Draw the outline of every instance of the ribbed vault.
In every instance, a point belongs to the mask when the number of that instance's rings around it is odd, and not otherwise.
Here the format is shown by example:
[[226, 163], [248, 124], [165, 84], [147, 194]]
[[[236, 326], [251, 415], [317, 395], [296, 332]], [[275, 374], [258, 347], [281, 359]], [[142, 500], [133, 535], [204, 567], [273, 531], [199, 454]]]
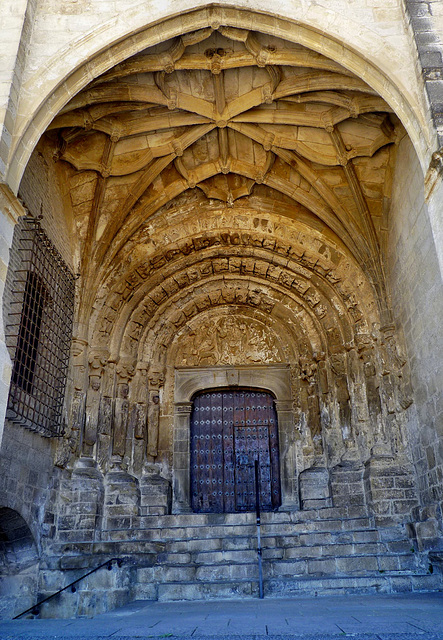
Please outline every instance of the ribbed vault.
[[301, 470], [323, 456], [329, 466], [350, 453], [363, 461], [380, 442], [391, 450], [402, 448], [402, 412], [410, 402], [405, 389], [405, 362], [397, 348], [385, 284], [383, 259], [396, 143], [405, 132], [390, 108], [366, 83], [335, 62], [303, 46], [250, 30], [223, 26], [192, 31], [136, 54], [92, 81], [68, 103], [50, 125], [46, 137], [65, 181], [79, 240], [79, 298], [74, 356], [70, 445], [77, 454], [94, 455], [106, 470], [111, 455], [125, 461], [139, 477], [145, 460], [172, 467], [174, 394], [174, 372], [178, 367], [284, 365], [291, 371], [293, 426], [287, 428], [292, 457], [299, 441], [298, 464]]
[[71, 100], [48, 128], [57, 148], [56, 157], [64, 161], [70, 188], [72, 206], [82, 246], [82, 275], [90, 297], [84, 307], [87, 317], [99, 286], [141, 224], [182, 193], [198, 188], [210, 199], [218, 199], [230, 206], [239, 199], [248, 198], [259, 185], [265, 185], [270, 199], [281, 193], [294, 207], [303, 209], [337, 235], [380, 292], [379, 305], [385, 305], [384, 280], [380, 256], [393, 157], [393, 145], [398, 135], [396, 120], [387, 104], [362, 81], [336, 63], [304, 47], [255, 32], [224, 26], [215, 31], [211, 28], [191, 32], [140, 53], [103, 74]]

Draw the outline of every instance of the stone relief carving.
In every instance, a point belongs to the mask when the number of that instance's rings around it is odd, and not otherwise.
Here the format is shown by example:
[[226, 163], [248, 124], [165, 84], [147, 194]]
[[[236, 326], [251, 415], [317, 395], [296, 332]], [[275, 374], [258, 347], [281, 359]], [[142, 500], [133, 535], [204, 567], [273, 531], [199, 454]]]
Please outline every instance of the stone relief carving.
[[113, 435], [112, 454], [122, 457], [125, 455], [126, 447], [126, 442], [129, 413], [129, 383], [135, 373], [135, 369], [132, 363], [121, 362], [117, 366], [116, 370], [117, 378], [117, 396], [115, 400], [114, 431]]
[[148, 373], [149, 383], [149, 393], [148, 416], [148, 434], [147, 455], [156, 458], [158, 452], [159, 423], [160, 417], [160, 391], [164, 383], [164, 376], [162, 372], [153, 370]]
[[181, 338], [176, 363], [179, 366], [228, 365], [276, 363], [285, 361], [274, 336], [264, 325], [247, 318], [229, 316], [216, 319], [210, 319], [193, 326], [187, 335]]

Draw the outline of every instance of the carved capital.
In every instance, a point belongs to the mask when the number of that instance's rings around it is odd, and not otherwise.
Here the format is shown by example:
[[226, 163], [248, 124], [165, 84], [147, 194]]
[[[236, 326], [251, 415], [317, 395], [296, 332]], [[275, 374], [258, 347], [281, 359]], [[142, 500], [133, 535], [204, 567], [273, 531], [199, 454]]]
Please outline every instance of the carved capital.
[[307, 381], [311, 384], [315, 382], [315, 374], [317, 370], [317, 363], [314, 361], [305, 357], [301, 357], [299, 360], [300, 370], [300, 378]]
[[7, 184], [3, 183], [0, 183], [0, 209], [9, 220], [15, 225], [20, 217], [26, 216], [27, 211], [23, 204], [13, 193]]
[[156, 371], [150, 371], [148, 375], [149, 381], [149, 385], [150, 389], [154, 390], [158, 389], [163, 386], [164, 382], [164, 375], [162, 372]]
[[278, 413], [287, 412], [291, 412], [293, 408], [292, 406], [292, 402], [290, 401], [276, 401], [275, 403], [275, 407]]
[[98, 352], [91, 352], [88, 359], [89, 367], [89, 376], [97, 376], [101, 377], [102, 376], [108, 360], [107, 354]]
[[433, 190], [437, 185], [439, 181], [443, 180], [443, 146], [440, 149], [433, 153], [429, 167], [425, 177], [425, 199], [428, 200], [432, 194]]
[[87, 341], [80, 338], [73, 337], [71, 345], [71, 351], [73, 358], [80, 358], [85, 352], [86, 346], [87, 348], [88, 343]]
[[189, 414], [192, 412], [193, 404], [191, 403], [177, 403], [175, 407], [176, 413], [181, 414]]
[[122, 384], [129, 383], [135, 373], [135, 368], [134, 363], [131, 359], [131, 361], [121, 361], [117, 363], [116, 369], [116, 373], [118, 378], [117, 383]]

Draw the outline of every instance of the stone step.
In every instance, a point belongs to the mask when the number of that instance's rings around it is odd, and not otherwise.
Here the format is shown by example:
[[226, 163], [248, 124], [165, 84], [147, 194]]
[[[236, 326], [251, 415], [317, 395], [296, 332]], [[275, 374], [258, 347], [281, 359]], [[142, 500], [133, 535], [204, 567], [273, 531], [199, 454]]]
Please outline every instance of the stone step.
[[266, 581], [264, 587], [265, 594], [274, 597], [290, 597], [302, 595], [338, 595], [358, 593], [362, 594], [373, 593], [397, 593], [441, 590], [441, 576], [422, 573], [416, 574], [404, 574], [400, 575], [392, 574], [378, 574], [367, 576], [330, 576], [317, 578], [309, 576], [295, 578], [275, 578]]
[[[192, 540], [233, 536], [253, 536], [256, 532], [255, 518], [250, 518], [249, 522], [238, 524], [221, 524], [180, 527], [180, 526], [164, 528], [158, 527], [136, 529], [131, 531], [133, 539], [149, 541]], [[342, 520], [324, 520], [317, 522], [269, 522], [261, 525], [261, 532], [263, 536], [290, 536], [324, 532], [331, 533], [346, 531], [362, 531], [374, 528], [370, 519], [365, 517]], [[127, 533], [121, 529], [115, 530], [109, 529], [103, 531], [102, 539], [106, 541], [121, 540]]]
[[[392, 555], [403, 557], [398, 554], [412, 555], [410, 547], [391, 553], [384, 543], [364, 543], [297, 546], [282, 548], [267, 545], [265, 540], [262, 540], [262, 551], [264, 560], [276, 560], [280, 559], [291, 560], [326, 557], [347, 557], [351, 556]], [[157, 563], [175, 564], [191, 564], [189, 563], [211, 565], [229, 563], [243, 563], [256, 560], [257, 555], [256, 546], [256, 539], [248, 540], [249, 544], [241, 548], [228, 549], [224, 548], [215, 550], [203, 549], [173, 552], [168, 550], [157, 555]]]
[[[272, 578], [264, 580], [264, 595], [272, 597], [285, 597], [305, 595], [341, 595], [345, 593], [389, 593], [431, 591], [441, 587], [441, 580], [439, 576], [426, 574], [408, 575], [394, 575], [376, 574], [368, 576], [335, 576], [319, 577], [303, 576], [288, 578]], [[258, 596], [258, 577], [254, 579], [246, 580], [225, 579], [214, 582], [176, 582], [172, 581], [155, 584], [137, 584], [135, 588], [135, 599], [147, 599], [165, 601], [227, 599], [236, 599]]]
[[[337, 556], [323, 558], [302, 558], [263, 560], [263, 574], [265, 578], [279, 577], [360, 575], [365, 576], [381, 574], [412, 573], [424, 573], [425, 570], [421, 563], [421, 558], [413, 554], [397, 555], [386, 555], [375, 554], [371, 555]], [[221, 553], [219, 557], [213, 557], [212, 561], [206, 562], [200, 557], [201, 562], [194, 562], [168, 563], [164, 560], [153, 566], [137, 569], [137, 581], [143, 583], [150, 582], [201, 581], [216, 582], [222, 580], [252, 579], [257, 576], [258, 567], [256, 554], [250, 553], [241, 563], [239, 556], [235, 563]]]
[[[139, 525], [144, 528], [168, 528], [172, 526], [182, 527], [195, 526], [195, 527], [219, 524], [234, 525], [255, 522], [255, 513], [198, 514], [188, 513], [189, 514], [157, 515], [141, 517]], [[263, 525], [269, 522], [276, 523], [301, 522], [327, 520], [340, 520], [352, 518], [367, 517], [367, 514], [362, 508], [347, 507], [333, 507], [322, 509], [309, 510], [264, 512], [260, 515]]]
[[[318, 522], [315, 530], [307, 530], [307, 524], [293, 523], [272, 524], [274, 531], [270, 530], [270, 526], [261, 526], [262, 547], [267, 558], [283, 559], [298, 558], [318, 558], [337, 555], [361, 555], [377, 553], [407, 554], [414, 551], [413, 543], [407, 538], [405, 527], [393, 527], [382, 529], [373, 529], [368, 518], [354, 518], [339, 523], [335, 520], [322, 522], [323, 526], [332, 523], [332, 531], [318, 530]], [[107, 556], [115, 556], [145, 553], [168, 558], [167, 562], [173, 562], [173, 554], [178, 554], [178, 564], [184, 563], [183, 554], [198, 554], [228, 552], [238, 553], [247, 552], [256, 548], [256, 524], [246, 524], [239, 527], [220, 525], [195, 527], [143, 530], [131, 533], [132, 539], [127, 541], [127, 531], [119, 531], [116, 540], [109, 539], [98, 542], [79, 542], [59, 543], [53, 547], [53, 553], [65, 557], [93, 554]]]

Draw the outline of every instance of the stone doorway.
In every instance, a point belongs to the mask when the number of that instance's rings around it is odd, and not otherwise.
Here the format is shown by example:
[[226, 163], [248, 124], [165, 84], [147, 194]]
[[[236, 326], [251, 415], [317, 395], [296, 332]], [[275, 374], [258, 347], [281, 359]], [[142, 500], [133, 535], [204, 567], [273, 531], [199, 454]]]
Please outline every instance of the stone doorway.
[[254, 511], [256, 506], [256, 462], [258, 462], [258, 474], [260, 505], [262, 510], [269, 511], [278, 508], [281, 503], [277, 417], [273, 398], [270, 393], [252, 389], [216, 389], [218, 390], [200, 392], [194, 399], [191, 417], [191, 507], [194, 512], [214, 513]]
[[276, 414], [276, 428], [278, 432], [277, 448], [279, 452], [274, 464], [278, 470], [275, 475], [279, 480], [279, 488], [281, 499], [280, 508], [286, 510], [299, 509], [299, 498], [296, 455], [297, 449], [297, 439], [294, 435], [294, 416], [292, 408], [291, 393], [290, 368], [285, 364], [270, 364], [266, 365], [247, 365], [179, 368], [175, 368], [174, 395], [173, 475], [173, 513], [192, 513], [191, 466], [191, 452], [192, 448], [191, 423], [195, 397], [209, 390], [223, 393], [229, 390], [259, 390], [270, 394]]

